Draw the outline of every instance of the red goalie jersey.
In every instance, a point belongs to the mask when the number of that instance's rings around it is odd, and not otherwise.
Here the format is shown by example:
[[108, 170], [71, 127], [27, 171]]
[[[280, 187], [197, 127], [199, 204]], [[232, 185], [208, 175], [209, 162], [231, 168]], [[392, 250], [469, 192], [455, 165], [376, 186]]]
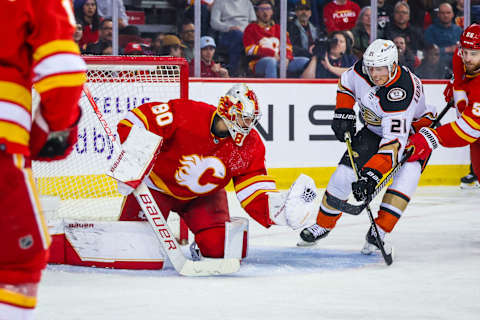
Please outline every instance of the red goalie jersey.
[[179, 200], [191, 200], [213, 194], [224, 188], [232, 180], [239, 200], [243, 208], [258, 222], [267, 227], [273, 224], [269, 217], [268, 199], [265, 193], [271, 191], [276, 191], [276, 186], [274, 180], [266, 175], [265, 160], [265, 147], [257, 131], [252, 129], [246, 137], [242, 146], [238, 146], [229, 135], [225, 138], [215, 137], [211, 132], [212, 125], [216, 114], [216, 107], [205, 103], [183, 99], [176, 99], [166, 103], [154, 102], [144, 104], [130, 111], [125, 118], [118, 125], [118, 131], [122, 143], [126, 139], [132, 126], [140, 126], [162, 137], [163, 141], [159, 154], [151, 172], [145, 181], [150, 188]]

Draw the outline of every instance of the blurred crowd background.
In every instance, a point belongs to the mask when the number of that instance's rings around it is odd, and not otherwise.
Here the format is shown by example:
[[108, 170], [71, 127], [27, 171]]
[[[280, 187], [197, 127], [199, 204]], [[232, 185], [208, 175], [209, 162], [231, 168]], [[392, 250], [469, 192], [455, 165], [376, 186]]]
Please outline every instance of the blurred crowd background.
[[[393, 40], [398, 48], [399, 62], [424, 79], [446, 79], [451, 77], [451, 60], [464, 26], [464, 0], [424, 0], [406, 1], [376, 0], [377, 18], [372, 19], [371, 0], [287, 0], [286, 76], [293, 78], [336, 78], [362, 56], [371, 39], [372, 26], [371, 21], [376, 20], [376, 37]], [[194, 0], [73, 0], [77, 25], [75, 40], [85, 55], [112, 55], [113, 29], [118, 30], [118, 53], [124, 55], [140, 55], [184, 57], [190, 64], [191, 70], [190, 75], [194, 75], [195, 15]], [[200, 77], [244, 77], [277, 78], [280, 74], [280, 0], [202, 0], [200, 4], [200, 33]], [[474, 22], [480, 21], [480, 1], [470, 0], [469, 21]], [[118, 11], [118, 29], [112, 22], [114, 5]]]

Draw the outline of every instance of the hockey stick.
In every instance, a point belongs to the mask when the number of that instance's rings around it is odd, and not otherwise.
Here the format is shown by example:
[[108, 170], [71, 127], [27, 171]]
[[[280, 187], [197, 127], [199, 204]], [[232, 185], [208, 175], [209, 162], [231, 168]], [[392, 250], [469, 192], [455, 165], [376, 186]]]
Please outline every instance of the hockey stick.
[[[390, 181], [400, 170], [411, 155], [414, 150], [408, 150], [403, 154], [402, 158], [395, 166], [382, 180], [380, 184], [376, 186], [374, 193], [370, 197], [370, 201], [359, 205], [353, 205], [332, 195], [328, 193], [325, 193], [326, 197], [326, 202], [331, 206], [343, 212], [353, 215], [359, 215], [365, 208], [383, 189]], [[445, 115], [453, 105], [453, 101], [449, 101], [443, 109], [438, 116], [432, 123], [429, 127], [434, 128], [440, 125], [440, 121]]]
[[[391, 265], [393, 261], [392, 253], [387, 254], [384, 247], [383, 242], [379, 237], [379, 233], [370, 208], [368, 203], [371, 201], [371, 197], [369, 195], [365, 201], [365, 208], [367, 209], [368, 217], [369, 217], [372, 229], [377, 245], [380, 250], [383, 257], [387, 265]], [[358, 171], [353, 155], [353, 151], [351, 143], [351, 137], [350, 132], [345, 132], [345, 141], [347, 145], [347, 150], [351, 165], [354, 172], [357, 180], [359, 179], [359, 175]]]
[[[206, 276], [228, 274], [233, 273], [238, 271], [240, 267], [240, 260], [235, 258], [221, 259], [204, 258], [198, 261], [193, 261], [186, 258], [159, 208], [147, 186], [142, 182], [133, 192], [135, 197], [146, 217], [155, 234], [176, 271], [180, 274], [186, 276]], [[105, 120], [88, 88], [84, 85], [83, 90], [108, 137], [118, 148], [122, 147]]]

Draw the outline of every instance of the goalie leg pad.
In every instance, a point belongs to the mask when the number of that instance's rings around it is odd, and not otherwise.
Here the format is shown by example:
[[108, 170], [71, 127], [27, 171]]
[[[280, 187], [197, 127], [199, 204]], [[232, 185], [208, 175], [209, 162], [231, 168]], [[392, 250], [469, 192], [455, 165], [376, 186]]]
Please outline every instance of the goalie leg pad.
[[226, 222], [225, 235], [225, 243], [224, 258], [235, 258], [239, 259], [247, 257], [248, 245], [248, 231], [249, 223], [248, 219], [240, 217], [232, 217], [230, 222]]
[[220, 227], [215, 227], [202, 230], [195, 234], [195, 241], [197, 244], [203, 257], [216, 258], [222, 258], [224, 255], [225, 231], [225, 226]]

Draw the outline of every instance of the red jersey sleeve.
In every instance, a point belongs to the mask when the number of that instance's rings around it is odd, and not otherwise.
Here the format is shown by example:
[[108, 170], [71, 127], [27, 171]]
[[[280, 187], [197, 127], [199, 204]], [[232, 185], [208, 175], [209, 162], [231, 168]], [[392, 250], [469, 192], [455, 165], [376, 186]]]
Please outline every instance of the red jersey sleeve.
[[32, 31], [26, 40], [33, 50], [33, 83], [41, 98], [42, 115], [48, 123], [51, 130], [62, 130], [72, 125], [78, 118], [79, 114], [78, 101], [80, 97], [82, 86], [86, 79], [85, 72], [85, 64], [79, 55], [79, 48], [72, 38], [75, 26], [75, 22], [71, 2], [67, 0], [49, 0], [41, 1], [31, 0], [32, 15], [31, 25]]
[[275, 51], [274, 49], [263, 46], [260, 45], [260, 40], [265, 36], [261, 33], [263, 32], [263, 28], [256, 23], [252, 23], [247, 26], [244, 32], [243, 38], [243, 42], [245, 50], [246, 56], [257, 56], [261, 57], [270, 56], [275, 56]]
[[459, 147], [466, 146], [475, 142], [480, 138], [480, 93], [474, 94], [475, 98], [468, 96], [471, 100], [462, 115], [454, 121], [441, 126], [435, 131], [441, 145], [445, 147]]
[[256, 131], [253, 131], [249, 134], [255, 136], [255, 143], [253, 147], [246, 145], [252, 153], [252, 160], [251, 164], [247, 170], [241, 174], [233, 177], [233, 181], [236, 193], [241, 205], [249, 215], [263, 226], [268, 227], [274, 224], [270, 219], [269, 210], [268, 197], [267, 192], [277, 192], [275, 180], [267, 175], [265, 164], [265, 149], [264, 145]]

